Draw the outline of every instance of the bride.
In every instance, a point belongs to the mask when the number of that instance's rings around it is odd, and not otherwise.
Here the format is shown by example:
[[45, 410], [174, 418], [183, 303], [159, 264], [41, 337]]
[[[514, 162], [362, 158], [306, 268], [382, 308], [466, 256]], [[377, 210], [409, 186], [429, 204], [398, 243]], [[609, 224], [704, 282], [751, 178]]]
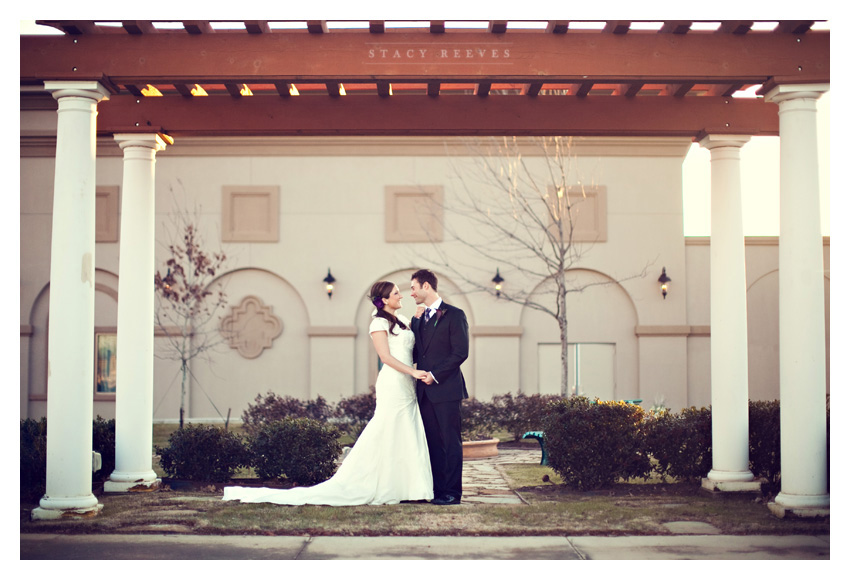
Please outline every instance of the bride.
[[375, 349], [383, 364], [375, 384], [377, 401], [375, 413], [332, 478], [313, 487], [299, 487], [285, 490], [253, 487], [225, 487], [223, 501], [237, 500], [247, 503], [270, 503], [286, 505], [331, 505], [335, 506], [393, 504], [403, 501], [430, 500], [434, 497], [429, 455], [415, 390], [415, 379], [423, 378], [429, 373], [414, 369], [412, 354], [414, 339], [408, 320], [394, 314], [401, 306], [401, 295], [397, 286], [391, 282], [383, 281], [374, 284], [369, 296], [376, 308], [369, 329]]

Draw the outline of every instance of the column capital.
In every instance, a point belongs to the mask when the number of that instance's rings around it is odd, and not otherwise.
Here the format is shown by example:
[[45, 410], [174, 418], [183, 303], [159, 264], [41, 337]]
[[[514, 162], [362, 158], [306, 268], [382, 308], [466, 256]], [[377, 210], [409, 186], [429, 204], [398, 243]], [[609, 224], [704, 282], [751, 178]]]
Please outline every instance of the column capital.
[[764, 96], [766, 101], [779, 103], [783, 101], [794, 99], [818, 99], [824, 93], [829, 91], [830, 87], [829, 83], [803, 84], [778, 84], [766, 83], [761, 92]]
[[45, 90], [51, 93], [54, 99], [72, 96], [88, 98], [98, 102], [109, 99], [110, 92], [104, 85], [97, 81], [45, 81], [44, 86]]
[[708, 134], [704, 133], [699, 136], [698, 144], [702, 147], [710, 150], [717, 147], [732, 147], [741, 148], [752, 138], [748, 135]]
[[173, 144], [173, 139], [165, 135], [158, 133], [116, 133], [114, 138], [122, 150], [128, 147], [143, 147], [152, 149], [157, 152], [165, 149], [167, 145]]

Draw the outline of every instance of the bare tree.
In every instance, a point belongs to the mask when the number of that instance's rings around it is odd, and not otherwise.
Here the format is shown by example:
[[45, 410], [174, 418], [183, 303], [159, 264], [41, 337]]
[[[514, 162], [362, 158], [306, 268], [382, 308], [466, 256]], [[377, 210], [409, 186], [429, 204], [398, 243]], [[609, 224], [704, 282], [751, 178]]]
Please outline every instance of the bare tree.
[[168, 246], [169, 257], [165, 263], [165, 273], [156, 270], [154, 282], [157, 300], [156, 323], [166, 338], [168, 346], [164, 357], [180, 362], [181, 384], [179, 426], [183, 429], [186, 395], [191, 373], [190, 361], [209, 351], [225, 340], [217, 328], [210, 328], [210, 324], [217, 319], [219, 312], [226, 307], [226, 294], [220, 289], [211, 289], [211, 283], [226, 261], [225, 253], [210, 253], [204, 249], [204, 241], [198, 230], [199, 214], [197, 208], [193, 214], [181, 209], [172, 216], [171, 241]]
[[[436, 265], [466, 285], [466, 291], [487, 293], [544, 313], [555, 319], [559, 327], [561, 348], [561, 394], [568, 395], [568, 325], [567, 294], [646, 275], [647, 264], [640, 273], [616, 280], [583, 280], [574, 270], [594, 243], [576, 240], [576, 227], [583, 204], [594, 184], [585, 182], [579, 174], [570, 137], [540, 137], [521, 141], [514, 137], [471, 143], [473, 168], [455, 166], [454, 172], [459, 184], [448, 202], [435, 210], [431, 216], [441, 216], [445, 241], [457, 244], [432, 244]], [[494, 269], [511, 277], [511, 284], [505, 287], [485, 282]], [[524, 155], [528, 147], [537, 148], [534, 154]]]

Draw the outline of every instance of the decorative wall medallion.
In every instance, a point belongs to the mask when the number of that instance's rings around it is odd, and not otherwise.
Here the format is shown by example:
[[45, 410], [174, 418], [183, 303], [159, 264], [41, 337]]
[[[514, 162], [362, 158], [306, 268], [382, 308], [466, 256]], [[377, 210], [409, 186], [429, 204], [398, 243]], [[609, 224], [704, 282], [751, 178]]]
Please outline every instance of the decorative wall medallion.
[[220, 332], [226, 339], [231, 347], [237, 350], [242, 357], [250, 359], [257, 358], [266, 348], [270, 348], [274, 339], [282, 334], [283, 324], [280, 318], [274, 315], [272, 306], [266, 305], [258, 298], [254, 296], [246, 296], [239, 305], [233, 307], [231, 313], [221, 321]]

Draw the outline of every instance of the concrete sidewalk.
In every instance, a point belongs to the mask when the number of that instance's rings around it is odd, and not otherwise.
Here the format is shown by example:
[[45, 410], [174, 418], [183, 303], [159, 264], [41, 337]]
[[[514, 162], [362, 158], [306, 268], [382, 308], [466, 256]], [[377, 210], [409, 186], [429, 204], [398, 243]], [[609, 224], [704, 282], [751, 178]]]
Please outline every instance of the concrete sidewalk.
[[398, 537], [278, 536], [104, 535], [22, 534], [20, 560], [27, 560], [830, 560], [830, 536], [741, 536], [719, 535], [598, 537], [594, 536], [561, 537], [557, 536], [489, 537]]

